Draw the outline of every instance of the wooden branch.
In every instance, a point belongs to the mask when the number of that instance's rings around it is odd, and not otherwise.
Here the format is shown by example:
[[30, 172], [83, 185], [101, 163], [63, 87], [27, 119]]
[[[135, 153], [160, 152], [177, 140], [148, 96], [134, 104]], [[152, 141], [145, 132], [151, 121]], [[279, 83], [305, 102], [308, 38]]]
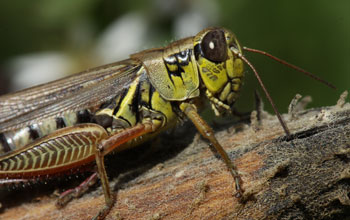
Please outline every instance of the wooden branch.
[[[237, 167], [242, 177], [245, 203], [241, 203], [233, 196], [235, 192], [233, 180], [222, 161], [208, 147], [207, 143], [196, 134], [192, 128], [174, 136], [167, 135], [159, 140], [157, 145], [151, 152], [145, 147], [109, 159], [109, 174], [112, 178], [111, 185], [120, 188], [113, 191], [117, 194], [117, 201], [107, 219], [322, 219], [339, 218], [350, 215], [350, 103], [344, 104], [344, 98], [335, 106], [301, 111], [291, 107], [290, 114], [282, 115], [294, 137], [293, 141], [287, 141], [280, 125], [275, 117], [264, 114], [261, 121], [253, 120], [252, 125], [238, 124], [216, 133], [217, 138], [227, 151]], [[62, 209], [55, 208], [55, 198], [51, 196], [52, 190], [43, 194], [35, 201], [22, 200], [4, 210], [0, 216], [1, 219], [91, 219], [105, 202], [100, 187], [92, 190], [81, 198], [74, 200]], [[4, 207], [12, 197], [9, 193], [2, 202]], [[113, 173], [123, 172], [117, 178]]]

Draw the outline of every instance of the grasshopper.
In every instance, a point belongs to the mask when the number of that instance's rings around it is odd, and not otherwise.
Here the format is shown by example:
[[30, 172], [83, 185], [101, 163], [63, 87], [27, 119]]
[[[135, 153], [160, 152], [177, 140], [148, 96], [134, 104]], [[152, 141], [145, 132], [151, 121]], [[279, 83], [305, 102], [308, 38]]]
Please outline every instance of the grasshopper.
[[223, 28], [207, 28], [195, 36], [176, 41], [163, 48], [150, 49], [131, 55], [129, 59], [85, 71], [65, 78], [0, 97], [0, 184], [19, 182], [75, 171], [82, 167], [95, 162], [98, 170], [77, 188], [63, 193], [58, 200], [58, 204], [64, 205], [73, 197], [80, 193], [92, 182], [100, 178], [105, 200], [105, 204], [94, 219], [103, 219], [113, 206], [115, 199], [110, 189], [104, 163], [104, 156], [112, 152], [118, 152], [135, 146], [146, 140], [156, 136], [161, 132], [173, 126], [181, 119], [190, 119], [198, 130], [220, 154], [235, 182], [236, 197], [240, 198], [243, 194], [240, 177], [233, 163], [215, 136], [210, 126], [197, 113], [203, 107], [197, 103], [208, 101], [217, 116], [230, 112], [240, 92], [244, 75], [244, 62], [251, 67], [278, 117], [287, 135], [290, 136], [290, 132], [283, 121], [256, 70], [243, 55], [243, 50], [261, 53], [332, 86], [311, 74], [264, 52], [248, 48], [242, 48], [233, 33]]

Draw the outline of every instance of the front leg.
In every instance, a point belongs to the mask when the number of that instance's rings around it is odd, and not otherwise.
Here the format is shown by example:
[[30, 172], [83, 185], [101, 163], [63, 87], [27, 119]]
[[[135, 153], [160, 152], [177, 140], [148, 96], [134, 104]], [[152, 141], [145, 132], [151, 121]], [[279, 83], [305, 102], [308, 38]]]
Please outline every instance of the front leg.
[[181, 103], [183, 104], [180, 104], [180, 108], [185, 114], [193, 123], [204, 138], [205, 138], [209, 141], [211, 145], [215, 147], [215, 148], [221, 156], [229, 170], [235, 181], [235, 185], [237, 193], [236, 192], [236, 197], [238, 198], [242, 197], [243, 191], [240, 185], [241, 179], [239, 174], [238, 173], [236, 168], [230, 159], [226, 152], [216, 139], [213, 131], [209, 125], [203, 120], [197, 112], [197, 110], [194, 104], [185, 103]]

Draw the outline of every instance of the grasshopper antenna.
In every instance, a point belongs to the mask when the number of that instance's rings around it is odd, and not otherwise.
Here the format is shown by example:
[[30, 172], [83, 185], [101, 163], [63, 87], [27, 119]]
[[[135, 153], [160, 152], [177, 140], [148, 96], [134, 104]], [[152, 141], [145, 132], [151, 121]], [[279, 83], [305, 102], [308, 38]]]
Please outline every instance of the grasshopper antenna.
[[267, 52], [256, 49], [249, 48], [247, 47], [243, 47], [243, 49], [247, 51], [261, 54], [266, 56], [282, 64], [298, 71], [320, 82], [324, 84], [333, 89], [336, 89], [336, 87], [330, 83], [324, 80], [309, 72], [299, 67], [289, 63], [268, 53]]
[[241, 59], [251, 68], [255, 75], [267, 98], [271, 104], [272, 107], [285, 132], [287, 136], [287, 139], [291, 139], [291, 135], [289, 130], [286, 124], [283, 120], [274, 103], [269, 93], [263, 83], [258, 73], [254, 67], [241, 53], [237, 53], [236, 55]]

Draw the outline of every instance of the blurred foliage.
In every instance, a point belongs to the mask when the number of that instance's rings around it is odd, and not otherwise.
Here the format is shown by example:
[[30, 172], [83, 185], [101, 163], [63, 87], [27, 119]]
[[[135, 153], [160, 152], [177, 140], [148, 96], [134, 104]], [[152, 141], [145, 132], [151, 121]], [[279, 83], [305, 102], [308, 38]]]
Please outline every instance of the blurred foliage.
[[[277, 56], [312, 72], [336, 85], [338, 90], [332, 90], [311, 79], [257, 54], [245, 54], [258, 70], [277, 105], [281, 112], [285, 112], [290, 101], [295, 94], [311, 95], [314, 101], [311, 106], [330, 105], [335, 103], [340, 93], [350, 88], [350, 62], [346, 61], [350, 58], [350, 1], [340, 0], [333, 2], [324, 0], [294, 1], [281, 1], [221, 0], [217, 1], [203, 0], [172, 0], [166, 1], [156, 0], [152, 1], [80, 0], [13, 0], [15, 1], [0, 1], [0, 73], [3, 77], [2, 82], [13, 74], [6, 71], [7, 64], [14, 58], [24, 54], [37, 53], [48, 51], [63, 51], [73, 56], [90, 58], [84, 61], [81, 70], [101, 63], [92, 62], [93, 58], [91, 54], [87, 55], [89, 50], [94, 47], [94, 40], [113, 22], [128, 13], [137, 13], [142, 15], [148, 23], [148, 32], [157, 43], [150, 43], [156, 46], [163, 46], [170, 41], [179, 37], [176, 28], [180, 17], [187, 13], [195, 12], [200, 15], [199, 21], [208, 26], [223, 26], [235, 32], [242, 45], [267, 51]], [[250, 71], [248, 71], [244, 89], [238, 104], [239, 108], [243, 111], [251, 109], [254, 102], [253, 91], [259, 87]], [[193, 30], [189, 36], [203, 27], [187, 27]], [[185, 26], [186, 22], [181, 23]]]

